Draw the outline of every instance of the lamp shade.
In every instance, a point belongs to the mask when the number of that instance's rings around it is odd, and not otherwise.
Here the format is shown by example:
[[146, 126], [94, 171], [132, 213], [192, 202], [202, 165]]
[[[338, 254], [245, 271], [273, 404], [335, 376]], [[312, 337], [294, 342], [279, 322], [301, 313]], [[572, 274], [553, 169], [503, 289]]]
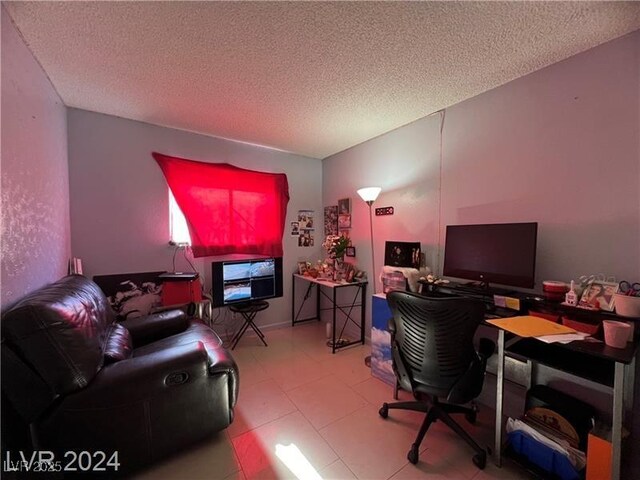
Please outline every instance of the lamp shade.
[[358, 195], [366, 202], [374, 202], [378, 196], [381, 191], [381, 187], [365, 187], [357, 190]]

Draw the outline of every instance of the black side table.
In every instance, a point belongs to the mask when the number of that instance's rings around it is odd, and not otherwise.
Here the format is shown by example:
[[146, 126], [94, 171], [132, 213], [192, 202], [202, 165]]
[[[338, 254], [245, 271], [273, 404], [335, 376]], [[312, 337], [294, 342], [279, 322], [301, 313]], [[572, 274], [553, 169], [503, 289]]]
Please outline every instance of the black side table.
[[234, 336], [231, 341], [232, 345], [231, 349], [234, 350], [237, 344], [246, 331], [248, 327], [252, 328], [265, 346], [268, 346], [265, 340], [265, 336], [264, 335], [253, 321], [257, 313], [268, 308], [270, 304], [266, 301], [252, 301], [254, 302], [236, 304], [230, 305], [229, 308], [232, 312], [241, 314], [245, 321], [243, 325]]

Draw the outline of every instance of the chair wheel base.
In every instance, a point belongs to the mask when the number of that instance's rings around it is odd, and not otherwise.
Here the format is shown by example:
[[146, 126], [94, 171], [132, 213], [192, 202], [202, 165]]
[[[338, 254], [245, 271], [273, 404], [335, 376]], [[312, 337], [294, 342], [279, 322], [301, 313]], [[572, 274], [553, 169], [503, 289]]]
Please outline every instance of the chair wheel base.
[[482, 452], [477, 454], [473, 456], [472, 460], [475, 465], [481, 470], [485, 469], [487, 456], [486, 452]]
[[470, 424], [475, 425], [475, 424], [477, 420], [477, 413], [474, 411], [470, 413], [466, 413], [465, 416], [466, 419]]
[[465, 418], [470, 424], [475, 425], [477, 420], [477, 416], [478, 408], [476, 404], [474, 403], [471, 407], [471, 411], [467, 413], [465, 413]]
[[415, 465], [418, 462], [419, 454], [417, 446], [414, 443], [411, 448], [407, 455], [407, 458], [409, 462]]
[[382, 418], [386, 419], [388, 416], [388, 405], [387, 403], [383, 403], [383, 405], [379, 410], [379, 414]]

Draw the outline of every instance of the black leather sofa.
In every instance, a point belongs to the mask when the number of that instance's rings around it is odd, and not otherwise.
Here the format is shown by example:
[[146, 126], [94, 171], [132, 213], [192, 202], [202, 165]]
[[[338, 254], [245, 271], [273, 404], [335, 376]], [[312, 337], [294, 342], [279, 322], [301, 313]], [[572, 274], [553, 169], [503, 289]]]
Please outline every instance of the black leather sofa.
[[18, 445], [6, 434], [19, 436], [17, 425], [28, 426], [32, 449], [54, 451], [59, 461], [67, 451], [103, 452], [109, 460], [117, 450], [120, 474], [165, 457], [187, 445], [225, 428], [232, 422], [238, 391], [238, 369], [233, 359], [216, 334], [202, 322], [188, 319], [184, 313], [178, 310], [117, 322], [105, 296], [96, 284], [83, 276], [72, 275], [31, 293], [2, 315], [2, 381], [3, 415], [13, 430], [3, 427], [3, 448]]

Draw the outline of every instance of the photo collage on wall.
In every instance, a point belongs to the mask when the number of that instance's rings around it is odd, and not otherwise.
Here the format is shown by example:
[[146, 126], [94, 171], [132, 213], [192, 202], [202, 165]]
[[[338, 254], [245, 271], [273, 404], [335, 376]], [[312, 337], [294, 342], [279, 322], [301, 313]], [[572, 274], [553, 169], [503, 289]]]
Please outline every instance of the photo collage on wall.
[[351, 221], [351, 198], [344, 198], [338, 200], [338, 234], [346, 237], [350, 237]]
[[341, 235], [346, 237], [350, 237], [351, 221], [351, 198], [345, 198], [338, 200], [338, 205], [324, 207], [324, 233], [325, 237], [329, 235]]
[[324, 207], [324, 236], [333, 235], [338, 235], [338, 206], [336, 205], [334, 206], [330, 206]]
[[293, 236], [298, 237], [298, 247], [314, 247], [314, 232], [315, 228], [314, 223], [314, 214], [313, 210], [298, 210], [298, 220], [291, 222], [291, 228], [290, 235]]

